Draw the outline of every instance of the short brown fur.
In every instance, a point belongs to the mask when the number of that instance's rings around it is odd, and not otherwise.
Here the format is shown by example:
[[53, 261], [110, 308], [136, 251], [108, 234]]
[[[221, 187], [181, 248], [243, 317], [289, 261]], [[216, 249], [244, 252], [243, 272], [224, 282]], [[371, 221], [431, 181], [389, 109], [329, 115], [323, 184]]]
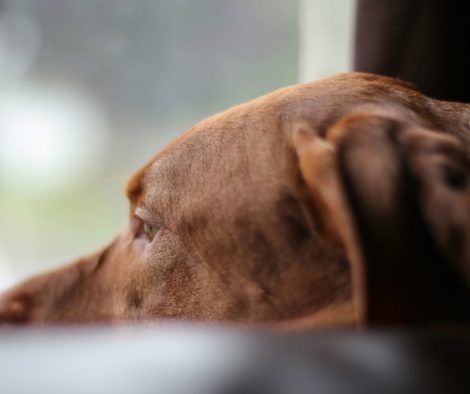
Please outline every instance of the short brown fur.
[[[436, 156], [449, 163], [453, 154], [430, 152], [429, 144], [445, 145], [467, 158], [453, 165], [467, 183], [470, 146], [470, 106], [462, 104], [441, 102], [425, 97], [408, 84], [393, 79], [365, 74], [344, 74], [315, 82], [286, 88], [213, 116], [196, 125], [156, 156], [132, 177], [127, 186], [127, 194], [131, 203], [130, 223], [113, 242], [101, 251], [63, 268], [31, 279], [4, 293], [0, 300], [0, 324], [52, 324], [102, 322], [118, 323], [176, 319], [264, 324], [288, 328], [304, 328], [324, 326], [354, 326], [358, 324], [400, 324], [462, 320], [469, 316], [459, 311], [468, 307], [468, 283], [465, 277], [469, 265], [470, 217], [447, 223], [433, 214], [448, 204], [456, 205], [466, 216], [470, 204], [468, 185], [444, 197], [435, 191], [440, 181], [429, 171]], [[420, 257], [433, 260], [437, 268], [431, 272], [433, 287], [416, 287], [420, 295], [388, 287], [381, 293], [377, 291], [383, 269], [405, 275], [402, 264], [395, 265], [383, 255], [368, 231], [376, 225], [379, 231], [390, 228], [388, 235], [399, 243], [401, 227], [387, 227], [394, 217], [389, 215], [389, 207], [398, 216], [410, 211], [401, 196], [411, 196], [420, 231], [432, 245], [433, 254]], [[440, 308], [453, 303], [452, 314], [435, 313], [428, 307], [424, 315], [418, 313], [428, 293], [436, 289], [445, 293]], [[450, 228], [458, 229], [462, 251], [457, 256], [448, 247]], [[157, 232], [152, 241], [143, 233], [143, 222], [150, 223]], [[417, 298], [413, 307], [405, 308], [402, 294]], [[407, 287], [418, 281], [417, 270], [411, 269]], [[449, 275], [445, 283], [434, 282], [443, 272]], [[382, 177], [375, 177], [374, 166], [385, 169]], [[410, 241], [421, 252], [420, 237]], [[420, 274], [426, 277], [425, 264], [418, 264]], [[448, 289], [459, 285], [457, 292]]]

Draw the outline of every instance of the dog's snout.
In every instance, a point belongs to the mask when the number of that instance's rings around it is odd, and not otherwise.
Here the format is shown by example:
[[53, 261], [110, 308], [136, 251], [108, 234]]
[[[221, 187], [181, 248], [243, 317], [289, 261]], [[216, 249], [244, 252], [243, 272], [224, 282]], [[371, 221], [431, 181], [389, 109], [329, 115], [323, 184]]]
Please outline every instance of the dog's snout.
[[28, 321], [29, 309], [29, 305], [28, 298], [19, 296], [8, 292], [3, 295], [0, 295], [0, 325], [17, 325], [26, 323]]
[[[32, 324], [57, 323], [83, 321], [89, 321], [88, 313], [90, 309], [96, 311], [96, 303], [93, 303], [92, 295], [98, 292], [105, 293], [95, 280], [99, 269], [105, 261], [111, 245], [96, 253], [80, 259], [62, 268], [36, 276], [0, 294], [0, 326]], [[103, 304], [105, 300], [101, 299], [99, 305]]]

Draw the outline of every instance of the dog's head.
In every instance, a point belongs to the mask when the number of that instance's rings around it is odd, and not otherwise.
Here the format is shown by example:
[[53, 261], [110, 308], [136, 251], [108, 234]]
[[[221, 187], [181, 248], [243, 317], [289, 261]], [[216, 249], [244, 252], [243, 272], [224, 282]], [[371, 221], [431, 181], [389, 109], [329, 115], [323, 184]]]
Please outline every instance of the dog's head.
[[[401, 322], [468, 318], [468, 289], [470, 252], [469, 177], [468, 150], [462, 147], [468, 127], [463, 120], [470, 112], [461, 105], [434, 102], [399, 81], [362, 74], [350, 74], [282, 90], [214, 116], [193, 127], [157, 155], [131, 178], [126, 188], [130, 204], [129, 223], [111, 244], [97, 253], [58, 270], [34, 278], [5, 293], [0, 303], [0, 322], [13, 323], [124, 322], [184, 319], [268, 323], [290, 326], [353, 325], [359, 322]], [[445, 132], [463, 136], [461, 141]]]

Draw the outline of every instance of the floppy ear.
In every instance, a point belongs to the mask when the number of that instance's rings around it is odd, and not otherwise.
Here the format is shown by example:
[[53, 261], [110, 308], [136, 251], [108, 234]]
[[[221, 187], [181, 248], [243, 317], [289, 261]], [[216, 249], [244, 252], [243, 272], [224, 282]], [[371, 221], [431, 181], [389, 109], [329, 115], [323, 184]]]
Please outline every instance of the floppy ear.
[[[381, 325], [470, 320], [468, 281], [470, 233], [470, 208], [468, 183], [469, 167], [464, 154], [453, 152], [460, 147], [451, 138], [426, 130], [411, 128], [396, 120], [370, 114], [352, 114], [343, 118], [328, 130], [325, 139], [321, 138], [306, 124], [297, 124], [293, 132], [293, 142], [299, 161], [300, 171], [309, 191], [310, 203], [316, 207], [318, 227], [325, 237], [343, 249], [350, 263], [354, 300], [359, 325]], [[449, 163], [448, 170], [442, 171], [442, 162]]]
[[421, 129], [415, 128], [406, 130], [402, 135], [400, 139], [406, 151], [408, 165], [416, 183], [419, 201], [426, 221], [430, 228], [434, 239], [447, 260], [454, 265], [455, 270], [462, 276], [466, 283], [470, 285], [470, 160], [461, 143], [451, 136], [439, 134]]

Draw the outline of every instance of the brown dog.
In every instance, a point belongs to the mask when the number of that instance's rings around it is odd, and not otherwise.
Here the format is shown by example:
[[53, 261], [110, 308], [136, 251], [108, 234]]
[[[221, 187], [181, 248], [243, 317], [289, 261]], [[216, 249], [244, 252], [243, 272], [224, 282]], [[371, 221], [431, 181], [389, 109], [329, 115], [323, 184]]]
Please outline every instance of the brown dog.
[[348, 74], [284, 89], [216, 115], [194, 126], [144, 166], [130, 181], [126, 190], [130, 201], [130, 223], [110, 245], [95, 254], [56, 271], [33, 278], [4, 294], [0, 302], [0, 322], [7, 323], [132, 322], [172, 319], [274, 323], [294, 327], [329, 326], [364, 324], [397, 324], [469, 321], [470, 249], [470, 105], [442, 102], [427, 98], [404, 82], [365, 74]]

